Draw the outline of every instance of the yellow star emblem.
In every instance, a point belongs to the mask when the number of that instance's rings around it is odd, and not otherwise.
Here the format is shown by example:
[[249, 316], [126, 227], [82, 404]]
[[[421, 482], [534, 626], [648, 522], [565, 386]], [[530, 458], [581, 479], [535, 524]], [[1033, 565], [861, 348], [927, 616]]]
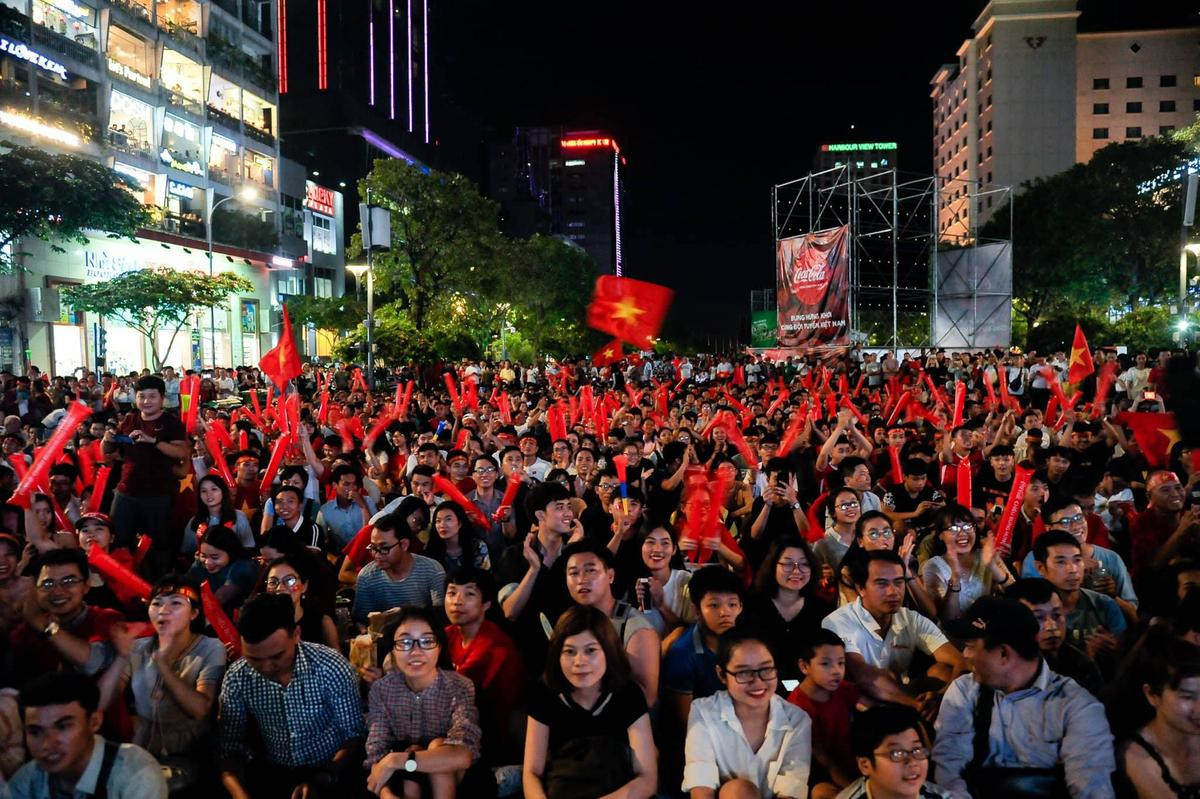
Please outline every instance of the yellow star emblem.
[[614, 350], [610, 347], [605, 349], [603, 354], [608, 358], [611, 358], [615, 356]]
[[189, 472], [185, 477], [179, 479], [179, 493], [183, 493], [190, 489], [194, 489], [194, 474]]
[[254, 513], [256, 509], [251, 505], [248, 499], [245, 499], [241, 507], [239, 508], [242, 512], [247, 518], [251, 517]]
[[1083, 350], [1073, 350], [1070, 359], [1069, 365], [1074, 365], [1077, 363], [1082, 364], [1084, 363]]
[[617, 302], [613, 303], [612, 312], [613, 319], [633, 323], [637, 322], [639, 316], [645, 313], [645, 310], [640, 307], [633, 299], [626, 297]]

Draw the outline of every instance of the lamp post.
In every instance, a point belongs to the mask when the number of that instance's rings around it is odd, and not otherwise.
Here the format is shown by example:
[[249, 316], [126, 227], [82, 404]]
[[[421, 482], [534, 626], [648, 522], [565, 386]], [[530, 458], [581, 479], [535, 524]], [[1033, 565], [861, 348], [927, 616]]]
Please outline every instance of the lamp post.
[[1187, 254], [1190, 253], [1200, 260], [1200, 243], [1187, 243], [1181, 249], [1179, 279], [1179, 317], [1178, 328], [1180, 335], [1180, 346], [1186, 346], [1186, 337], [1189, 326], [1187, 300]]
[[[244, 186], [239, 190], [238, 194], [223, 198], [213, 203], [212, 198], [215, 192], [209, 188], [208, 207], [206, 215], [206, 231], [208, 270], [210, 279], [214, 277], [213, 258], [213, 238], [212, 223], [215, 210], [224, 203], [236, 199], [246, 202], [256, 201], [259, 197], [257, 190], [249, 186]], [[215, 306], [210, 306], [210, 350], [212, 361], [212, 367], [216, 369], [215, 324]]]
[[356, 299], [361, 299], [361, 280], [364, 274], [366, 274], [368, 267], [366, 263], [360, 264], [347, 264], [344, 268], [348, 271], [355, 277], [356, 283]]

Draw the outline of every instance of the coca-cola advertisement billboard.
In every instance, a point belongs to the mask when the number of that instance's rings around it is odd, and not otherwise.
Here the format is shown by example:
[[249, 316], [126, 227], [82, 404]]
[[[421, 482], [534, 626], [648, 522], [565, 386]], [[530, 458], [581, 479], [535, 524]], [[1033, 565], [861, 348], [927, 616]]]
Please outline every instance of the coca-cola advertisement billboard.
[[777, 241], [778, 299], [778, 327], [779, 347], [843, 346], [849, 343], [848, 307], [849, 303], [848, 225]]

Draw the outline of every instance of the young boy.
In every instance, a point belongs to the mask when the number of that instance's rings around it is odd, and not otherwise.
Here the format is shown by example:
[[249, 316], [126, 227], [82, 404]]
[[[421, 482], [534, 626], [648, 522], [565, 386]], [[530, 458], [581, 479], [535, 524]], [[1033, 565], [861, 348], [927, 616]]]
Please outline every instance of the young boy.
[[844, 643], [837, 634], [821, 628], [800, 650], [799, 667], [805, 679], [789, 694], [788, 701], [807, 712], [813, 723], [813, 766], [810, 782], [810, 794], [813, 799], [831, 799], [858, 776], [855, 760], [849, 746], [851, 716], [861, 696], [853, 681], [845, 681], [846, 660]]

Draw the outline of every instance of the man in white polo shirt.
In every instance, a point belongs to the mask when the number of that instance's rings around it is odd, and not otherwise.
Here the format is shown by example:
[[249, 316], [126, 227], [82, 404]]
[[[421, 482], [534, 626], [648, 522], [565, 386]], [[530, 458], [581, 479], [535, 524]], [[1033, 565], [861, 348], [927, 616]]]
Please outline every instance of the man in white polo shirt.
[[[896, 553], [885, 550], [868, 552], [851, 564], [851, 577], [859, 593], [859, 599], [833, 612], [822, 621], [822, 626], [836, 633], [845, 642], [847, 666], [851, 677], [863, 692], [879, 700], [913, 706], [931, 718], [936, 711], [941, 692], [947, 684], [964, 671], [964, 662], [960, 652], [950, 643], [934, 622], [916, 612], [902, 607], [907, 577], [903, 562]], [[909, 675], [910, 666], [916, 650], [931, 656], [936, 662], [925, 675]]]

